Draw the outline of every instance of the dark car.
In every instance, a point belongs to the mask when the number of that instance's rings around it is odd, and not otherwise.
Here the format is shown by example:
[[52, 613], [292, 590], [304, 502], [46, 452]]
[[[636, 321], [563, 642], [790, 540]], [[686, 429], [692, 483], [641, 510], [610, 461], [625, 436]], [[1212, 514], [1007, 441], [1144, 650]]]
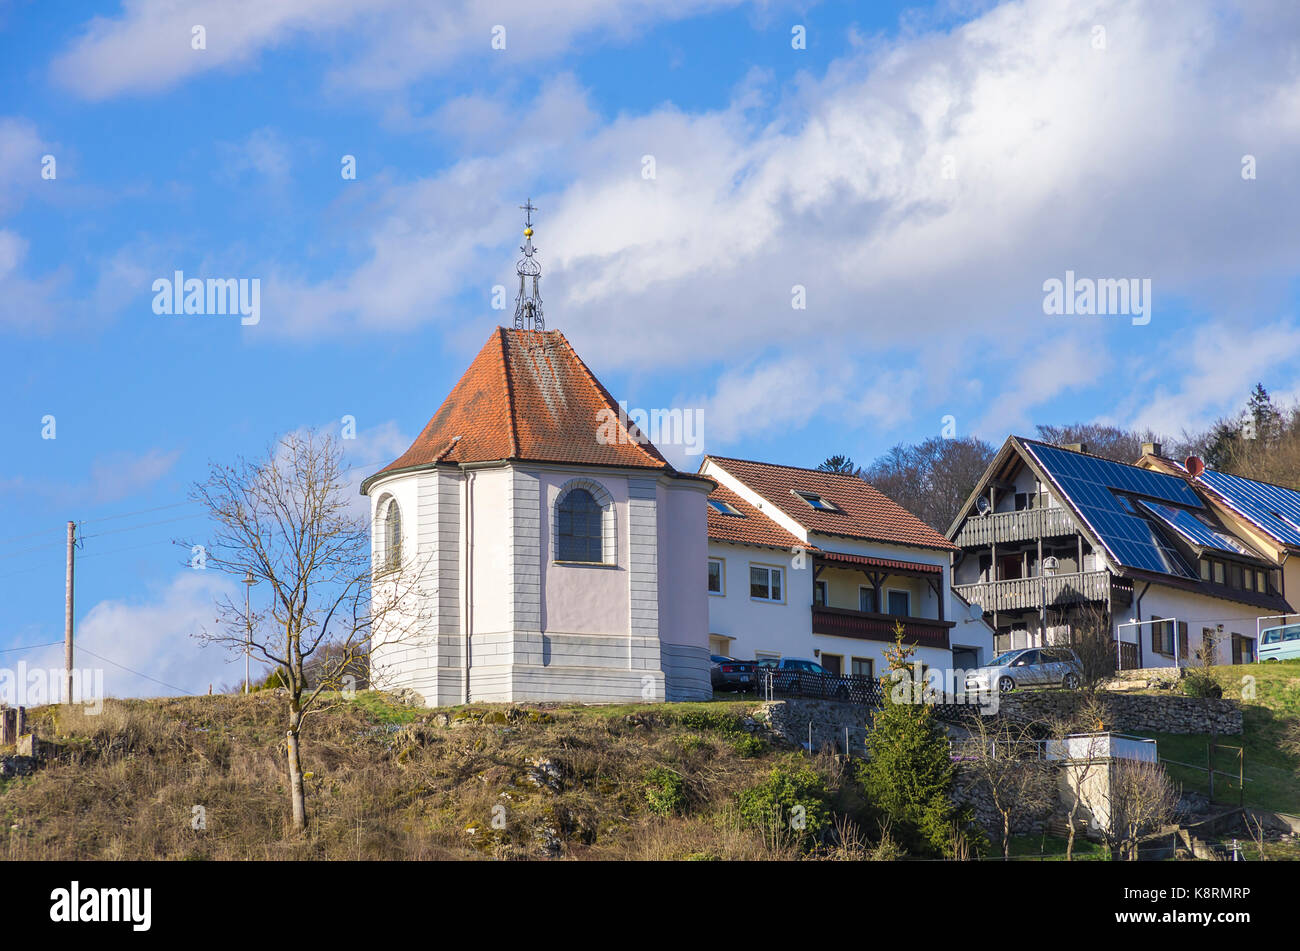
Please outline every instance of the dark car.
[[711, 655], [711, 681], [714, 691], [748, 691], [754, 689], [756, 666], [753, 661], [741, 661], [721, 655]]

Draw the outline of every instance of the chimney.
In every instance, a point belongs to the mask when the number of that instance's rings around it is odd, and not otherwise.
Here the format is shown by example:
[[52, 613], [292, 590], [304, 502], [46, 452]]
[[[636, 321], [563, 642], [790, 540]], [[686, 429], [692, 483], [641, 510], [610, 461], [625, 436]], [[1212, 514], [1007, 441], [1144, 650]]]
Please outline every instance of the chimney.
[[1087, 444], [1080, 442], [1062, 444], [1061, 448], [1070, 451], [1083, 453], [1087, 452]]
[[1144, 457], [1148, 455], [1158, 457], [1163, 457], [1162, 444], [1158, 442], [1143, 442], [1141, 445], [1141, 453]]

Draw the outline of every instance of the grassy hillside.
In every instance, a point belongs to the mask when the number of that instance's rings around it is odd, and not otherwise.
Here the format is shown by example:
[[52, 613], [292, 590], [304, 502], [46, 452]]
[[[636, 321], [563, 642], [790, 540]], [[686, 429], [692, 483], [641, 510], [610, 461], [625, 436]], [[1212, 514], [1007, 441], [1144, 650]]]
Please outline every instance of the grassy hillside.
[[[1213, 667], [1213, 676], [1224, 689], [1224, 697], [1242, 702], [1244, 730], [1243, 736], [1178, 735], [1154, 733], [1142, 734], [1157, 739], [1161, 758], [1197, 766], [1207, 766], [1207, 744], [1211, 741], [1228, 746], [1241, 746], [1245, 752], [1245, 804], [1260, 808], [1300, 815], [1300, 751], [1292, 746], [1300, 737], [1300, 662]], [[1166, 762], [1170, 775], [1190, 790], [1208, 794], [1208, 774], [1203, 771]], [[1215, 801], [1234, 805], [1239, 799], [1238, 782], [1219, 776], [1215, 782]], [[1216, 752], [1216, 769], [1236, 771], [1235, 760], [1228, 750]]]
[[[640, 859], [762, 859], [798, 857], [797, 843], [746, 823], [737, 796], [778, 769], [795, 771], [809, 764], [840, 814], [861, 814], [862, 802], [834, 761], [774, 749], [744, 728], [752, 703], [665, 704], [654, 707], [477, 707], [430, 711], [397, 706], [378, 693], [337, 700], [308, 721], [303, 744], [311, 831], [301, 839], [287, 837], [282, 699], [264, 694], [108, 702], [100, 716], [50, 706], [32, 712], [39, 734], [59, 745], [56, 757], [33, 775], [0, 782], [0, 856], [12, 859], [317, 859], [537, 857]], [[196, 805], [206, 812], [206, 830], [191, 828]]]

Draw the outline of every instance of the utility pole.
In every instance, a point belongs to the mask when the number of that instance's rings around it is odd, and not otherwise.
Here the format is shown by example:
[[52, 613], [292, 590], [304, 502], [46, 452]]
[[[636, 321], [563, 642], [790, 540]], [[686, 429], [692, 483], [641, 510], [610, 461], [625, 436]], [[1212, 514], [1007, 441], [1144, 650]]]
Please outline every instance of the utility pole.
[[66, 583], [65, 590], [65, 678], [64, 703], [70, 705], [73, 701], [73, 663], [74, 587], [74, 556], [76, 540], [76, 523], [70, 520], [67, 525]]
[[251, 623], [250, 598], [252, 586], [257, 583], [250, 569], [246, 571], [243, 581], [246, 587], [246, 613], [247, 635], [245, 657], [246, 674], [244, 688], [244, 695], [249, 694], [250, 688]]

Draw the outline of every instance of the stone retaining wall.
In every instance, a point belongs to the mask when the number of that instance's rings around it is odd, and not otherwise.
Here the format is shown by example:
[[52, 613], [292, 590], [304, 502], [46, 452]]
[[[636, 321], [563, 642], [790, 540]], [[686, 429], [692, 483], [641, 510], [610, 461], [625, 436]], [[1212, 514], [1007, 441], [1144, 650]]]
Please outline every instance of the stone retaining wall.
[[[1107, 712], [1106, 729], [1118, 732], [1159, 732], [1177, 734], [1207, 734], [1240, 735], [1243, 730], [1241, 706], [1237, 701], [1194, 698], [1178, 695], [1103, 693], [1101, 697]], [[1052, 690], [1048, 691], [1023, 691], [999, 695], [999, 713], [1018, 721], [1058, 719], [1073, 713], [1081, 701], [1081, 694], [1073, 691]]]
[[871, 711], [864, 705], [838, 701], [790, 698], [785, 700], [764, 702], [755, 712], [755, 718], [763, 722], [778, 737], [793, 744], [804, 746], [808, 744], [810, 722], [812, 729], [812, 750], [817, 753], [824, 749], [845, 754], [845, 730], [848, 729], [848, 753], [853, 756], [863, 756], [867, 721]]

